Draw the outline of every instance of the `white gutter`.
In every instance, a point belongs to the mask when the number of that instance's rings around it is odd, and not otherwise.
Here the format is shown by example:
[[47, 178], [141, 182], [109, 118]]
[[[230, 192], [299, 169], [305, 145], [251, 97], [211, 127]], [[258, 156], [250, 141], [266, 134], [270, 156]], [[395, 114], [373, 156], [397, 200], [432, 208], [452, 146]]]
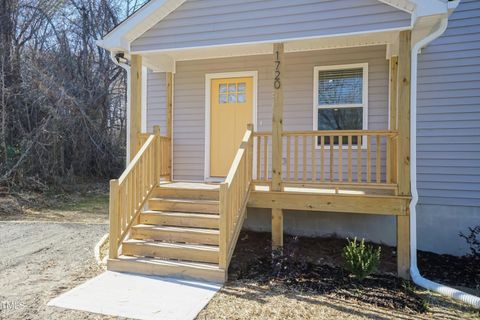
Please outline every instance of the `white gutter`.
[[411, 56], [411, 110], [411, 138], [410, 142], [411, 154], [411, 168], [410, 170], [411, 180], [412, 200], [410, 204], [410, 254], [411, 258], [410, 267], [410, 273], [414, 283], [426, 289], [434, 291], [446, 296], [456, 299], [471, 305], [476, 308], [480, 308], [480, 298], [475, 296], [458, 290], [429, 280], [421, 276], [417, 264], [417, 231], [416, 204], [418, 203], [417, 176], [417, 163], [416, 152], [417, 138], [416, 134], [417, 112], [417, 74], [418, 54], [422, 48], [432, 41], [441, 36], [446, 30], [448, 23], [448, 14], [445, 14], [441, 21], [439, 28], [424, 38], [415, 43], [412, 49]]
[[127, 128], [126, 133], [126, 163], [128, 164], [130, 161], [130, 121], [129, 122], [130, 116], [130, 96], [131, 92], [130, 75], [130, 67], [128, 64], [117, 61], [116, 55], [117, 53], [112, 51], [110, 54], [110, 57], [114, 64], [126, 70], [127, 74], [127, 90], [126, 113], [126, 120], [127, 118], [126, 124]]

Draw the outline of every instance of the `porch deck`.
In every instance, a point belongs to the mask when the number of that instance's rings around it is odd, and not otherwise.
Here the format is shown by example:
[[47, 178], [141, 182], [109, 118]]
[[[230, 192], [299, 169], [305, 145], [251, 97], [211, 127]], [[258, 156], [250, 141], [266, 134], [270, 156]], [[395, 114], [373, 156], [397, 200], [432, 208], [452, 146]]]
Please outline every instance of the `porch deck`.
[[[273, 191], [269, 185], [265, 184], [252, 184], [249, 198], [247, 203], [247, 207], [254, 208], [282, 209], [304, 211], [337, 212], [368, 214], [395, 215], [408, 215], [408, 205], [410, 197], [396, 195], [394, 190], [380, 186], [362, 186], [335, 184], [303, 185], [291, 185], [285, 184], [283, 191], [279, 192]], [[182, 190], [186, 189], [195, 190], [214, 190], [218, 191], [220, 188], [220, 183], [207, 182], [200, 182], [175, 181], [173, 182], [164, 182], [159, 185], [159, 189], [165, 188]]]
[[[341, 185], [296, 186], [287, 186], [284, 187], [284, 193], [301, 193], [324, 194], [330, 195], [334, 194], [339, 195], [344, 195], [367, 196], [373, 195], [378, 196], [395, 196], [394, 190], [374, 187]], [[220, 183], [211, 182], [193, 181], [167, 181], [159, 183], [159, 188], [187, 189], [204, 190], [219, 190], [220, 186]], [[255, 192], [270, 192], [272, 191], [269, 185], [255, 184], [252, 191]]]

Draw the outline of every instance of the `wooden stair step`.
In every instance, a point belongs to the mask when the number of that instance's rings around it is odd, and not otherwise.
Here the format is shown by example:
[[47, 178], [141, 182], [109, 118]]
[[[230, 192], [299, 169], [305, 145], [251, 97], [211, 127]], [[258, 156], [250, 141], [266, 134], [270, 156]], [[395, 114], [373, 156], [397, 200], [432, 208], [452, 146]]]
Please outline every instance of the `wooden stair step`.
[[168, 260], [143, 257], [134, 257], [121, 255], [116, 259], [109, 259], [107, 266], [108, 270], [112, 271], [134, 273], [147, 275], [168, 276], [177, 277], [187, 279], [201, 280], [219, 283], [223, 283], [225, 280], [226, 274], [225, 270], [219, 268], [218, 265], [205, 263], [192, 262]]
[[193, 243], [201, 244], [218, 245], [219, 241], [219, 230], [198, 228], [173, 227], [169, 226], [153, 225], [140, 224], [132, 227], [132, 234], [131, 238], [135, 239], [144, 240], [170, 241], [174, 242]]
[[193, 227], [200, 228], [219, 228], [219, 215], [213, 214], [192, 213], [180, 212], [158, 211], [148, 210], [150, 211], [144, 211], [140, 216], [140, 223], [143, 224], [161, 225], [172, 226]]
[[218, 188], [216, 189], [205, 189], [183, 188], [161, 187], [157, 187], [152, 193], [152, 197], [166, 198], [175, 199], [184, 199], [207, 200], [219, 200], [219, 192]]
[[151, 197], [148, 202], [148, 206], [150, 210], [170, 211], [183, 212], [191, 212], [206, 213], [219, 214], [219, 201], [213, 200], [184, 199], [173, 199], [169, 198]]
[[131, 239], [124, 241], [122, 250], [123, 254], [128, 256], [151, 257], [155, 257], [180, 260], [213, 263], [218, 263], [219, 255], [219, 247], [217, 246], [176, 243], [172, 243], [140, 240]]

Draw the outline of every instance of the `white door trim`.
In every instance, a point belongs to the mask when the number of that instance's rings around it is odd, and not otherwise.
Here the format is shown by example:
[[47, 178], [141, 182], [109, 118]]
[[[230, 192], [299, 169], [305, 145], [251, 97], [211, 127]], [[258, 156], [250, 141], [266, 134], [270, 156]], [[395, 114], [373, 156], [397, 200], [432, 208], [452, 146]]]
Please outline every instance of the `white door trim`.
[[[214, 79], [230, 78], [249, 77], [253, 77], [253, 117], [252, 121], [254, 126], [254, 130], [258, 129], [257, 128], [257, 104], [258, 82], [258, 71], [244, 71], [240, 72], [212, 73], [206, 74], [205, 79], [205, 146], [204, 153], [205, 151], [204, 177], [205, 181], [218, 181], [219, 178], [210, 176], [210, 138], [211, 130], [210, 132], [211, 90], [211, 80]], [[256, 159], [255, 150], [254, 152], [253, 158]]]

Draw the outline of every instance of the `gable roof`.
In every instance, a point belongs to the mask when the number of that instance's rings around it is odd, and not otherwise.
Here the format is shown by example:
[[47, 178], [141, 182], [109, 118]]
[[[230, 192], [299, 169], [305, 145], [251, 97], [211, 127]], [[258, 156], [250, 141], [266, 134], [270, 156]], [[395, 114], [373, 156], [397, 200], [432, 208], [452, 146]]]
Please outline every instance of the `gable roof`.
[[[187, 0], [150, 0], [134, 13], [123, 21], [101, 39], [97, 41], [97, 45], [113, 52], [130, 52], [130, 43], [136, 39], [163, 19], [173, 11], [183, 4]], [[423, 16], [446, 13], [448, 8], [448, 0], [377, 0], [392, 6], [398, 9], [412, 14], [412, 25], [418, 17]]]

